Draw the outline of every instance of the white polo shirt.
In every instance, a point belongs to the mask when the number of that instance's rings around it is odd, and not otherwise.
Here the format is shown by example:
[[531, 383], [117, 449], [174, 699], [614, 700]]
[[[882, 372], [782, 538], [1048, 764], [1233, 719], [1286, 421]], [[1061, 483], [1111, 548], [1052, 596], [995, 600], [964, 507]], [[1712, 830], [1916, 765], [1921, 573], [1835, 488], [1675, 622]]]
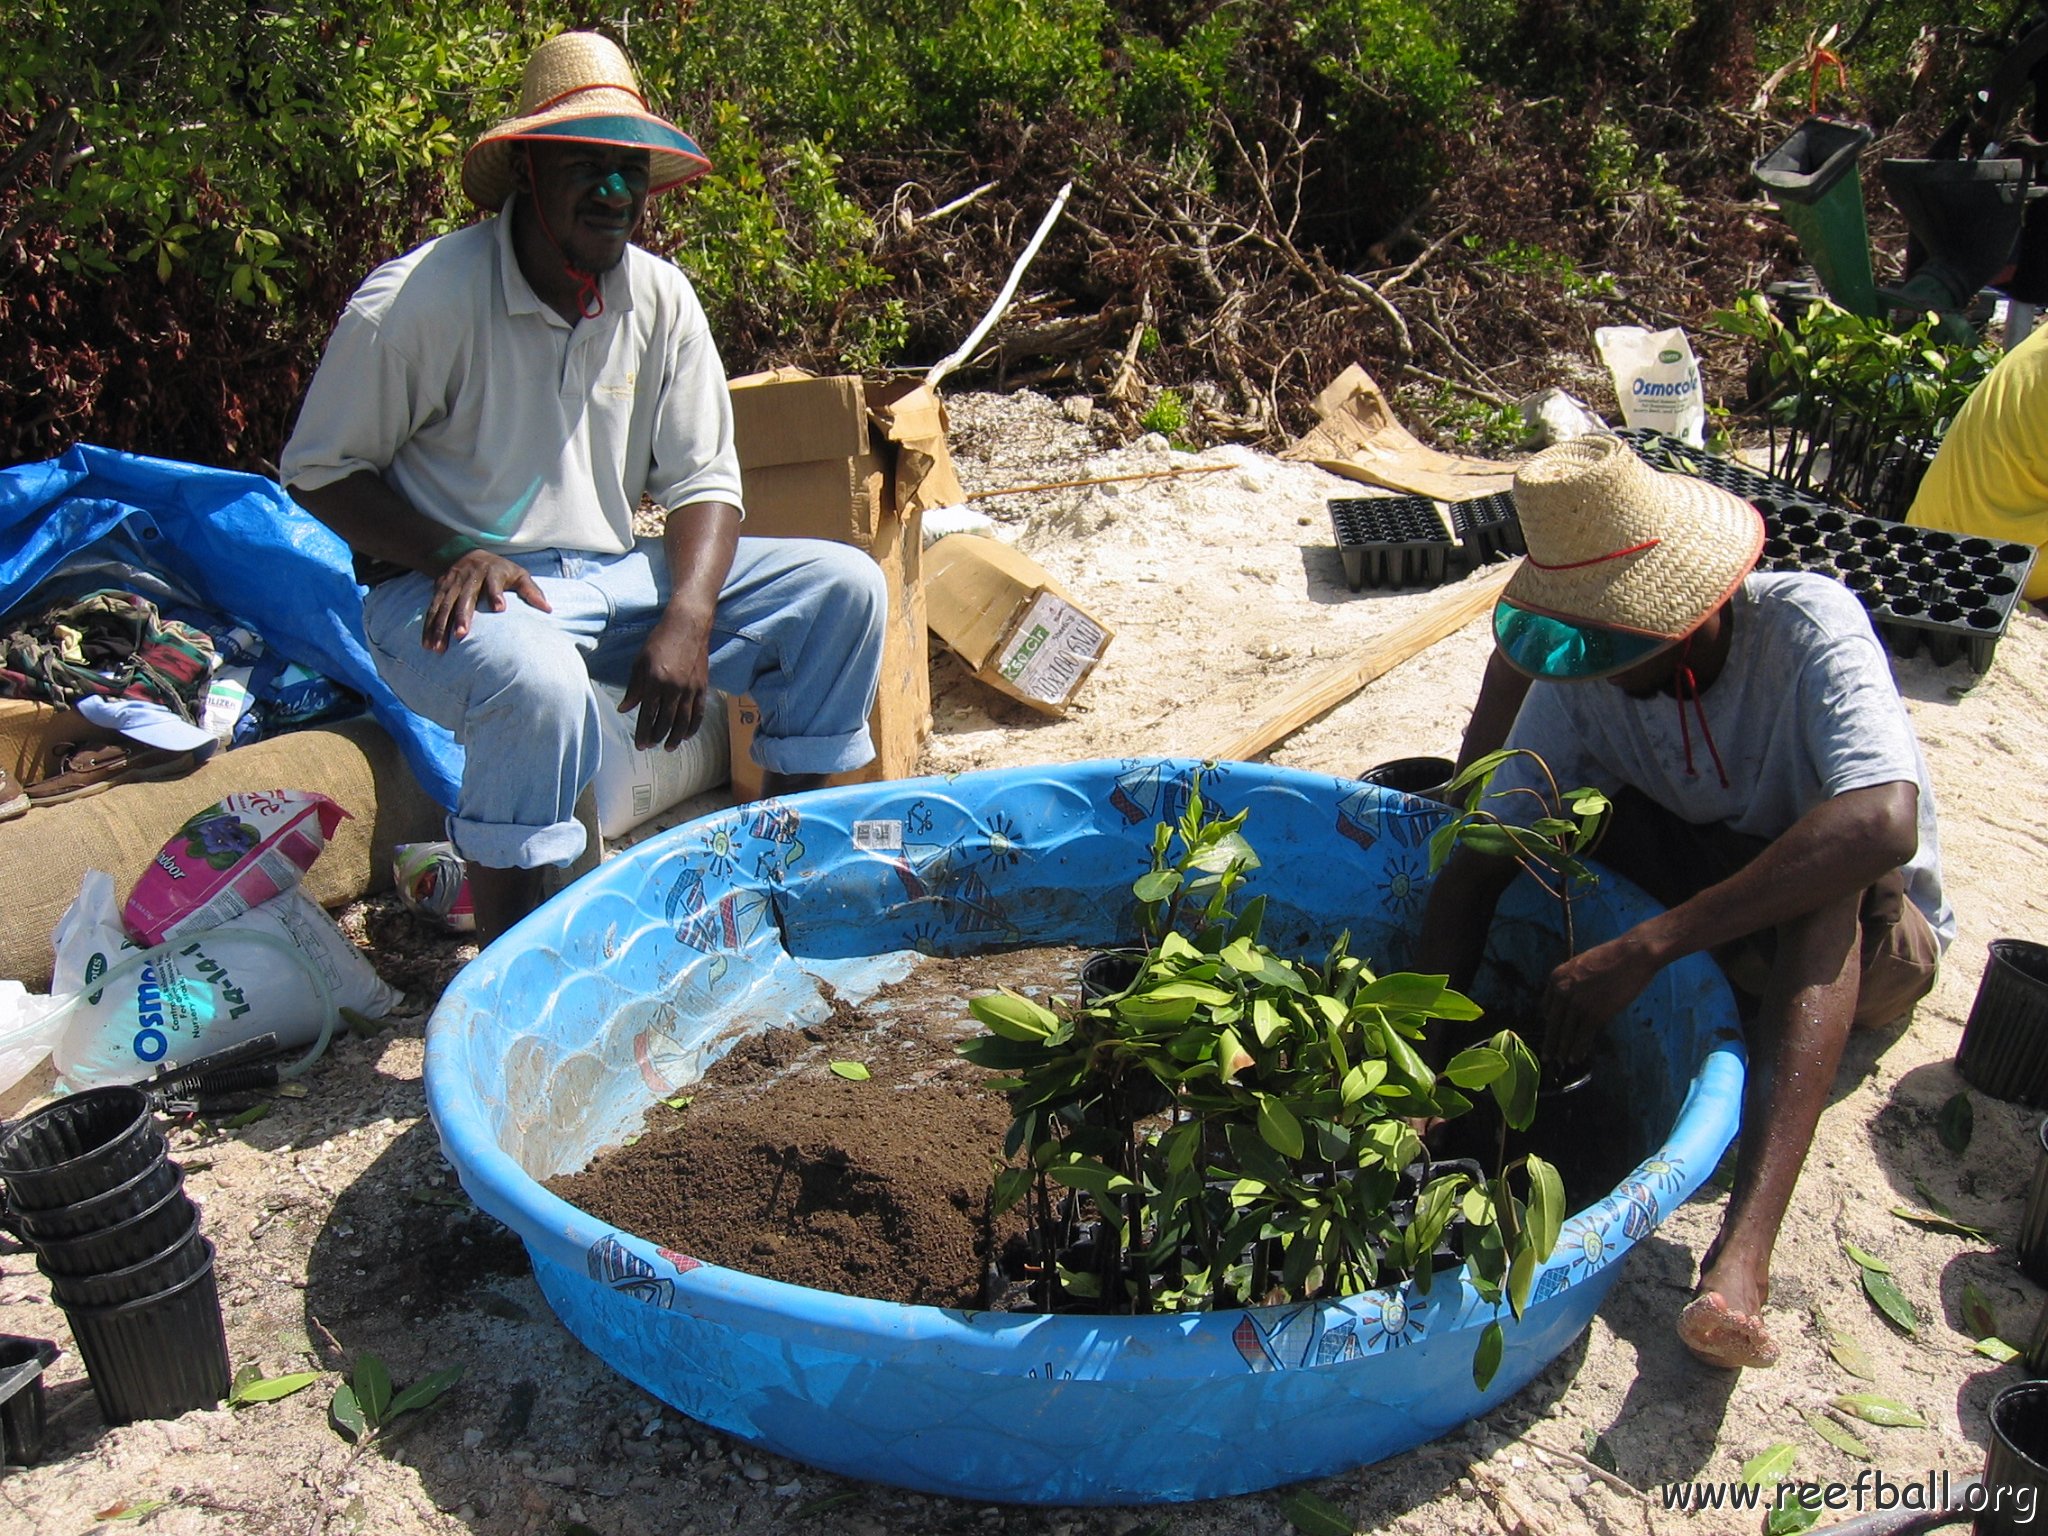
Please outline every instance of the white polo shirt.
[[605, 313], [572, 326], [537, 296], [518, 267], [507, 213], [424, 244], [372, 272], [351, 300], [331, 337], [280, 463], [285, 484], [313, 491], [366, 469], [380, 472], [423, 515], [504, 554], [551, 548], [619, 554], [633, 545], [632, 518], [643, 493], [665, 508], [709, 500], [743, 506], [726, 379], [704, 313], [688, 280], [674, 265], [635, 246], [601, 279]]

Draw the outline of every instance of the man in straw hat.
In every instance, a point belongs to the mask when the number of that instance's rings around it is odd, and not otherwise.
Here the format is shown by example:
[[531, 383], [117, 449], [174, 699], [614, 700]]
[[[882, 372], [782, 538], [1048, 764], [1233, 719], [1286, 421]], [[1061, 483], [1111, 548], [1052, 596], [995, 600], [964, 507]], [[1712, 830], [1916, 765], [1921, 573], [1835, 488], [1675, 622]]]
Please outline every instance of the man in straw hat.
[[[526, 67], [519, 113], [483, 134], [462, 167], [465, 192], [492, 216], [377, 268], [357, 291], [333, 334], [281, 463], [293, 495], [351, 544], [365, 585], [364, 627], [381, 673], [406, 705], [452, 730], [466, 754], [449, 836], [468, 864], [479, 931], [487, 942], [538, 903], [542, 869], [572, 862], [586, 842], [572, 807], [597, 767], [600, 718], [592, 678], [624, 686], [638, 747], [676, 749], [700, 727], [711, 688], [754, 696], [762, 721], [753, 749], [769, 795], [811, 786], [873, 757], [866, 723], [877, 686], [886, 594], [867, 555], [834, 542], [740, 538], [741, 484], [724, 372], [697, 296], [680, 270], [630, 243], [649, 198], [701, 175], [709, 163], [685, 133], [648, 110], [626, 55], [601, 35], [569, 32], [540, 45]], [[662, 539], [635, 539], [632, 518], [644, 494], [667, 513]]]
[[[1663, 913], [1567, 959], [1549, 974], [1542, 1001], [1546, 1058], [1575, 1064], [1667, 963], [1704, 950], [1718, 959], [1735, 987], [1747, 1030], [1749, 1064], [1734, 1194], [1677, 1331], [1696, 1356], [1723, 1368], [1770, 1365], [1779, 1353], [1764, 1321], [1772, 1249], [1851, 1027], [1893, 1022], [1927, 992], [1955, 922], [1941, 894], [1933, 802], [1924, 764], [1882, 649], [1860, 604], [1836, 582], [1816, 576], [1753, 573], [1764, 530], [1755, 508], [1701, 480], [1654, 471], [1617, 439], [1601, 435], [1550, 448], [1521, 467], [1514, 490], [1529, 552], [1494, 611], [1497, 653], [1476, 721], [1501, 718], [1526, 688], [1506, 744], [1538, 754], [1562, 789], [1586, 784], [1608, 793], [1615, 810], [1595, 857], [1666, 904]], [[1497, 900], [1516, 872], [1510, 860], [1459, 850], [1430, 893], [1420, 946], [1423, 967], [1471, 979]], [[1548, 787], [1529, 757], [1508, 757], [1495, 777], [1493, 810], [1526, 822], [1527, 790]], [[1495, 743], [1468, 738], [1468, 758]]]

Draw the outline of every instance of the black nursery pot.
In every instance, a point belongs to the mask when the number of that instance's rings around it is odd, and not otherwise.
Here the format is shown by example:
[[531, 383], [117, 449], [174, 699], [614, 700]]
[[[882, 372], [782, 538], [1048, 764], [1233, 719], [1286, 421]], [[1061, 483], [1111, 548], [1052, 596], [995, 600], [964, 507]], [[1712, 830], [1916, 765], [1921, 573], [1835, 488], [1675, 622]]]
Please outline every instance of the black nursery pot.
[[2044, 1305], [2036, 1321], [2022, 1359], [2029, 1376], [2035, 1378], [2048, 1377], [2048, 1305]]
[[1145, 951], [1133, 949], [1121, 949], [1095, 952], [1083, 963], [1079, 975], [1082, 1003], [1087, 1005], [1124, 991], [1137, 979], [1145, 959]]
[[1434, 800], [1443, 800], [1450, 780], [1456, 771], [1452, 760], [1435, 757], [1413, 757], [1394, 760], [1377, 765], [1359, 775], [1360, 781]]
[[158, 1251], [118, 1269], [78, 1275], [60, 1275], [43, 1268], [51, 1282], [54, 1299], [64, 1308], [79, 1306], [102, 1307], [143, 1300], [167, 1290], [188, 1279], [211, 1262], [211, 1248], [199, 1234], [196, 1209], [191, 1211], [184, 1228], [165, 1241]]
[[204, 1255], [203, 1268], [170, 1288], [138, 1300], [110, 1306], [66, 1307], [66, 1314], [106, 1423], [117, 1426], [140, 1419], [173, 1417], [192, 1409], [214, 1407], [230, 1388], [229, 1364], [210, 1245], [199, 1239]]
[[39, 1251], [42, 1268], [52, 1276], [97, 1275], [125, 1268], [153, 1257], [195, 1229], [198, 1211], [182, 1190], [182, 1170], [172, 1186], [155, 1204], [118, 1224], [72, 1238], [42, 1239], [31, 1236]]
[[58, 1353], [54, 1344], [45, 1340], [0, 1334], [0, 1466], [31, 1466], [40, 1459], [46, 1432], [46, 1412], [42, 1374]]
[[1956, 1064], [1966, 1082], [1994, 1097], [2039, 1108], [2048, 1107], [2048, 947], [2022, 940], [2005, 938], [1991, 940], [1986, 967], [1957, 1051]]
[[2041, 1151], [2036, 1159], [2016, 1245], [2018, 1258], [2023, 1272], [2037, 1283], [2048, 1284], [2048, 1120], [2036, 1129]]
[[2048, 1381], [2032, 1380], [2006, 1387], [1993, 1398], [1989, 1411], [1991, 1439], [1983, 1481], [1985, 1506], [1972, 1523], [1975, 1536], [2029, 1536], [2041, 1529], [2042, 1512], [2048, 1508]]
[[0, 1178], [6, 1185], [10, 1204], [19, 1212], [45, 1211], [74, 1204], [115, 1189], [165, 1157], [165, 1143], [146, 1094], [137, 1087], [118, 1085], [87, 1090], [56, 1101], [0, 1130]]
[[13, 1220], [23, 1236], [39, 1247], [51, 1242], [85, 1237], [115, 1227], [159, 1204], [165, 1196], [178, 1188], [184, 1175], [178, 1163], [165, 1156], [125, 1182], [97, 1196], [51, 1210], [13, 1213]]

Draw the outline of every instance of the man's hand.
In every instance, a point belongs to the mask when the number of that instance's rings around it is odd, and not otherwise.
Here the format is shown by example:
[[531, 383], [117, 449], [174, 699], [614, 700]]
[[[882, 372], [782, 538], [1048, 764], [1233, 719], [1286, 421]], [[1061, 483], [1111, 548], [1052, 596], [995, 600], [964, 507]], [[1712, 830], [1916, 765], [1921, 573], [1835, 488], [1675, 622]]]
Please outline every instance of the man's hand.
[[1545, 1032], [1544, 1059], [1565, 1066], [1579, 1064], [1589, 1055], [1606, 1025], [1641, 994], [1665, 963], [1643, 940], [1638, 930], [1633, 930], [1572, 957], [1549, 973], [1541, 1004]]
[[671, 606], [653, 629], [635, 661], [620, 708], [622, 712], [639, 707], [634, 737], [636, 749], [647, 750], [658, 744], [673, 752], [702, 725], [709, 689], [709, 623]]
[[445, 652], [450, 643], [466, 637], [479, 605], [493, 612], [505, 611], [507, 594], [515, 594], [539, 611], [548, 612], [552, 609], [534, 578], [522, 567], [507, 558], [481, 550], [469, 550], [438, 575], [424, 619], [421, 642], [430, 651]]

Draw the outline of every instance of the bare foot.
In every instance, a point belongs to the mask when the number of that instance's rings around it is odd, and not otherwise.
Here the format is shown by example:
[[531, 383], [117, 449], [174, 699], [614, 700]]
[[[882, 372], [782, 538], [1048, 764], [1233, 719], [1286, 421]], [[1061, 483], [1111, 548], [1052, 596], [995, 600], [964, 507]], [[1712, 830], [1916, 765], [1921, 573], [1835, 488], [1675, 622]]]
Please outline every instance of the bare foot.
[[1760, 1314], [1736, 1312], [1717, 1291], [1703, 1291], [1681, 1311], [1675, 1329], [1692, 1354], [1704, 1364], [1724, 1369], [1758, 1368], [1772, 1366], [1779, 1360], [1779, 1348], [1769, 1333]]

